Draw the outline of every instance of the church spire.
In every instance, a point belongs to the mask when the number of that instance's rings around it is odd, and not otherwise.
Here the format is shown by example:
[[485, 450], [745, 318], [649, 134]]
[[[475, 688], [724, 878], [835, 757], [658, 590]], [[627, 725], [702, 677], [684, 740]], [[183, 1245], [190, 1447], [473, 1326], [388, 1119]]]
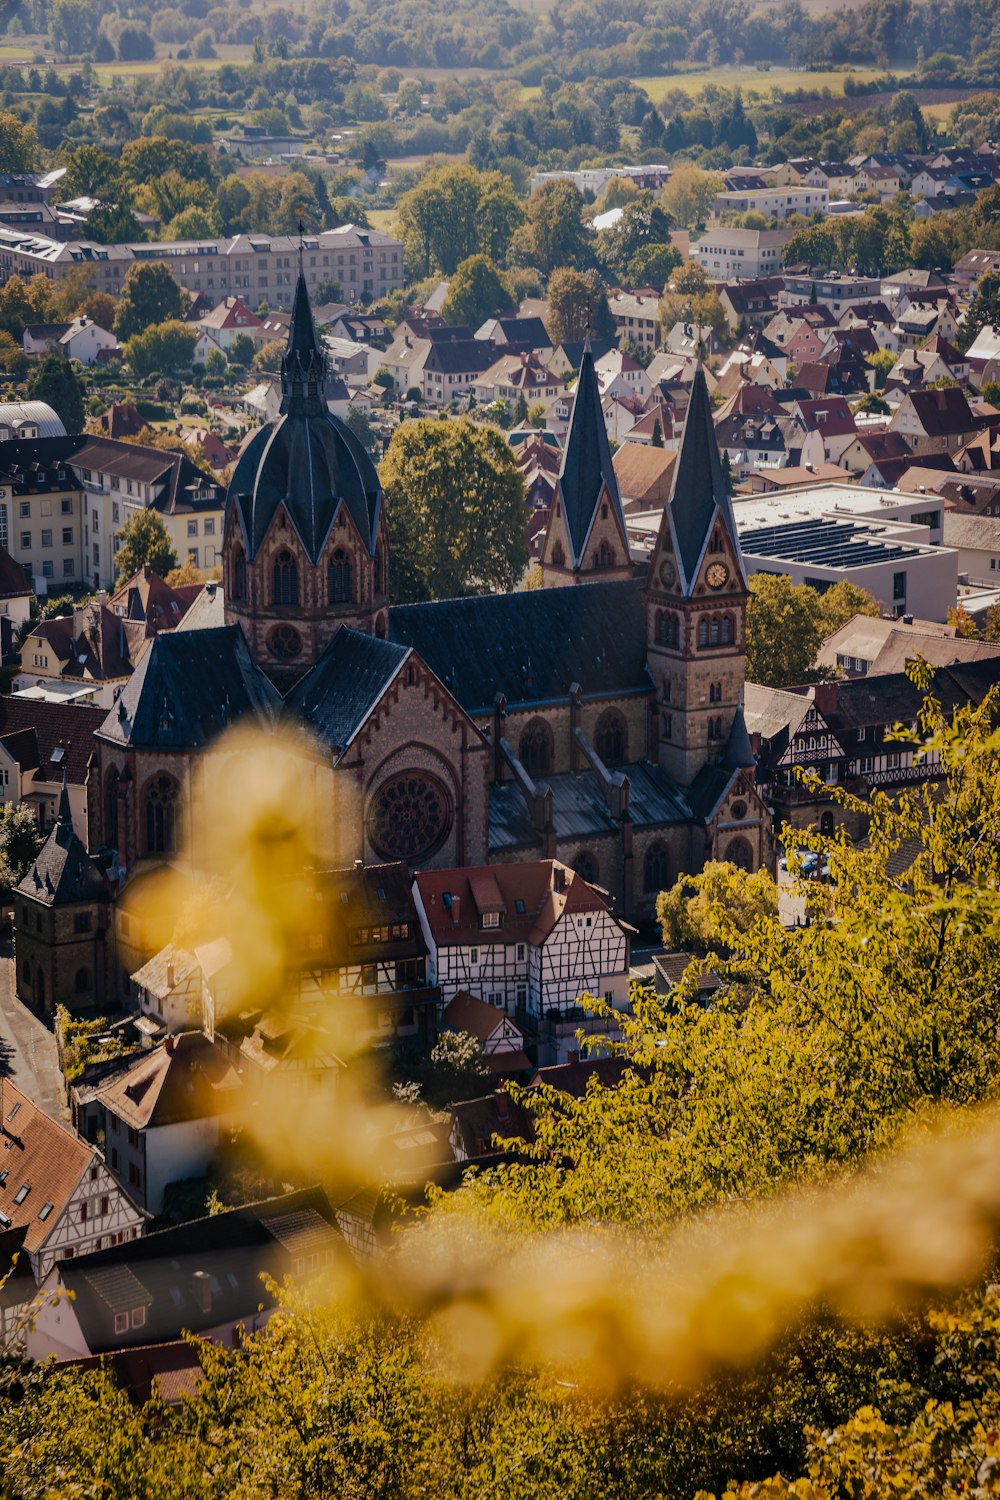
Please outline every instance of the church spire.
[[717, 442], [710, 398], [703, 368], [699, 360], [695, 373], [679, 452], [673, 471], [668, 511], [687, 590], [693, 587], [699, 565], [717, 521], [722, 522], [742, 567], [738, 536]]
[[69, 796], [67, 774], [64, 768], [62, 785], [59, 803], [57, 822], [72, 829], [72, 813]]
[[315, 329], [304, 272], [300, 266], [294, 297], [287, 345], [281, 361], [282, 414], [317, 415], [323, 411], [327, 365], [326, 356]]
[[572, 415], [562, 460], [558, 488], [564, 509], [574, 565], [579, 565], [583, 557], [603, 493], [619, 521], [621, 534], [625, 536], [625, 525], [603, 412], [600, 389], [588, 332], [583, 354]]

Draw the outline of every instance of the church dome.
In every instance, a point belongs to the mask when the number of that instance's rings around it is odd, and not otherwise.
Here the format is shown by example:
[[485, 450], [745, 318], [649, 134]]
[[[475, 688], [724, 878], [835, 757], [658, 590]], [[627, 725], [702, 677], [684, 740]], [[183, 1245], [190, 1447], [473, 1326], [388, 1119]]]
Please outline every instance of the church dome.
[[282, 400], [279, 417], [256, 431], [245, 444], [230, 482], [225, 508], [238, 507], [249, 559], [255, 558], [279, 507], [283, 504], [311, 562], [317, 562], [341, 505], [346, 507], [370, 555], [374, 554], [382, 492], [374, 464], [358, 439], [328, 409], [325, 397], [327, 360], [315, 330], [304, 277], [299, 273], [288, 340], [281, 368]]

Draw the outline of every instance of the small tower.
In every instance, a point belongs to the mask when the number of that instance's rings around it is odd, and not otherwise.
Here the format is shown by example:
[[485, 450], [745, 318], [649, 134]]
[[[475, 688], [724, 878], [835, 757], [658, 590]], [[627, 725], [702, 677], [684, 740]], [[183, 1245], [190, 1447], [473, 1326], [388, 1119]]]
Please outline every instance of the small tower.
[[281, 363], [281, 404], [279, 417], [256, 431], [244, 446], [227, 493], [223, 555], [226, 624], [240, 623], [255, 661], [283, 693], [313, 665], [342, 623], [369, 634], [387, 635], [388, 535], [377, 470], [360, 442], [328, 409], [326, 398], [327, 360], [314, 326], [305, 279], [300, 268], [286, 349]]
[[745, 628], [748, 587], [732, 508], [719, 456], [707, 384], [700, 366], [695, 377], [670, 493], [651, 560], [647, 589], [647, 661], [657, 689], [659, 763], [682, 785], [690, 785], [704, 765], [725, 760], [733, 733], [746, 739], [741, 712], [745, 671]]
[[588, 336], [582, 359], [574, 406], [540, 560], [543, 588], [632, 578], [632, 573], [626, 528], [609, 445], [592, 350]]

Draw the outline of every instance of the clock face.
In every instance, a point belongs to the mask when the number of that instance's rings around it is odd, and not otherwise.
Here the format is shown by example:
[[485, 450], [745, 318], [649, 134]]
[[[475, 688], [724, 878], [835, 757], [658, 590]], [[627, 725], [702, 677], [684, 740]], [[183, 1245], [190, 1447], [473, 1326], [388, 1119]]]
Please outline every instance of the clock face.
[[729, 571], [725, 564], [717, 562], [710, 565], [706, 572], [706, 581], [709, 587], [715, 590], [723, 588], [729, 577]]
[[668, 560], [664, 560], [659, 569], [659, 579], [662, 586], [668, 588], [673, 586], [676, 578], [676, 571], [672, 562]]

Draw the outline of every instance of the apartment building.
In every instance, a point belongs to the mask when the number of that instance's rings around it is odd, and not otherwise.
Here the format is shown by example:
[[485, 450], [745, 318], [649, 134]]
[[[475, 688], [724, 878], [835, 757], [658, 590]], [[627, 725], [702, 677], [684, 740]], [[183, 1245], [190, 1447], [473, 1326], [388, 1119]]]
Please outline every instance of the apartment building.
[[[128, 267], [136, 261], [165, 262], [180, 285], [193, 294], [206, 294], [216, 300], [235, 293], [252, 309], [264, 301], [273, 307], [290, 308], [297, 273], [300, 244], [297, 236], [244, 234], [229, 238], [163, 243], [120, 244], [104, 246], [81, 240], [58, 242], [43, 235], [0, 226], [0, 284], [14, 274], [25, 278], [41, 273], [57, 283], [81, 266], [91, 269], [91, 283], [96, 287], [117, 296]], [[352, 303], [386, 294], [403, 286], [403, 243], [382, 231], [347, 225], [305, 237], [302, 246], [303, 270], [311, 293], [323, 282], [334, 281], [342, 287], [342, 301]]]
[[786, 186], [752, 190], [719, 192], [714, 200], [712, 212], [713, 219], [718, 220], [728, 213], [760, 212], [767, 218], [785, 219], [795, 214], [809, 215], [816, 212], [827, 213], [830, 197], [829, 189], [824, 187], [796, 187]]
[[775, 276], [780, 270], [783, 249], [792, 236], [792, 231], [739, 229], [717, 227], [710, 230], [691, 246], [691, 254], [709, 275], [718, 280], [751, 279]]

